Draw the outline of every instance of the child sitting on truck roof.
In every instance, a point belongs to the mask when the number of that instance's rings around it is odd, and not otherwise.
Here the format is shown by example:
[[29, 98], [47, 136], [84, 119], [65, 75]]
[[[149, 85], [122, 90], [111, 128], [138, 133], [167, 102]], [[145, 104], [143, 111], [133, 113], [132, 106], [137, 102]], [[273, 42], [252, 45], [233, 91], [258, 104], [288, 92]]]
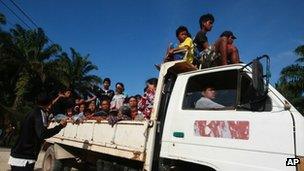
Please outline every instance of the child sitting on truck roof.
[[175, 60], [180, 60], [184, 59], [190, 63], [193, 63], [194, 55], [194, 47], [193, 42], [191, 38], [191, 36], [186, 26], [179, 26], [176, 31], [176, 36], [179, 41], [179, 45], [177, 47], [173, 47], [171, 43], [167, 51], [166, 58], [165, 56], [164, 62]]

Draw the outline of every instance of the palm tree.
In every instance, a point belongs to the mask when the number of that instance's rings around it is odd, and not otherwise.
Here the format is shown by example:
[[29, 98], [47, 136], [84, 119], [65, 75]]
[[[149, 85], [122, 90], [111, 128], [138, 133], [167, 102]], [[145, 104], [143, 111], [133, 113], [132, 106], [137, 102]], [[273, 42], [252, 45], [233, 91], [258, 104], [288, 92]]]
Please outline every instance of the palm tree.
[[284, 95], [294, 104], [296, 108], [300, 110], [300, 112], [304, 113], [304, 45], [301, 45], [296, 48], [294, 52], [295, 52], [298, 57], [298, 58], [295, 62], [295, 64], [293, 64], [282, 69], [279, 81], [276, 85], [277, 89]]
[[54, 77], [56, 77], [59, 82], [65, 87], [67, 87], [71, 89], [78, 94], [78, 95], [83, 96], [89, 92], [92, 92], [93, 87], [99, 83], [101, 83], [101, 78], [95, 75], [91, 75], [90, 72], [94, 70], [98, 70], [98, 67], [92, 63], [89, 59], [89, 55], [83, 56], [75, 50], [76, 49], [71, 48], [71, 56], [69, 57], [67, 53], [62, 53], [57, 60], [53, 61], [52, 65], [51, 63], [49, 67], [49, 68], [53, 69], [53, 80], [55, 80]]
[[56, 55], [61, 49], [59, 45], [53, 44], [47, 45], [49, 41], [43, 30], [39, 28], [35, 30], [27, 30], [18, 25], [16, 27], [10, 30], [11, 40], [8, 44], [9, 44], [8, 52], [14, 60], [14, 64], [17, 68], [15, 75], [16, 82], [15, 89], [15, 99], [12, 108], [16, 109], [22, 101], [25, 95], [30, 94], [32, 98], [36, 95], [32, 93], [34, 89], [38, 93], [41, 89], [46, 77], [44, 69], [45, 65], [51, 57]]

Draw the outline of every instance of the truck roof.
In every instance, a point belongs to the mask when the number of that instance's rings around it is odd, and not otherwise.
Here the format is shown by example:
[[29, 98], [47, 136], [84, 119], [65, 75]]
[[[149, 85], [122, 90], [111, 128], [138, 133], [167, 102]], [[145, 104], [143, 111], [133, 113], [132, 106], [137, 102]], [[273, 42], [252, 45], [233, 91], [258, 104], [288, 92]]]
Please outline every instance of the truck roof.
[[183, 60], [178, 60], [180, 61], [165, 62], [167, 63], [162, 64], [160, 72], [161, 75], [166, 75], [167, 72], [171, 72], [177, 74], [183, 74], [181, 75], [192, 73], [204, 71], [220, 70], [235, 69], [239, 69], [245, 66], [247, 64], [242, 63], [226, 65], [213, 67], [201, 69], [197, 69], [196, 67], [189, 63]]

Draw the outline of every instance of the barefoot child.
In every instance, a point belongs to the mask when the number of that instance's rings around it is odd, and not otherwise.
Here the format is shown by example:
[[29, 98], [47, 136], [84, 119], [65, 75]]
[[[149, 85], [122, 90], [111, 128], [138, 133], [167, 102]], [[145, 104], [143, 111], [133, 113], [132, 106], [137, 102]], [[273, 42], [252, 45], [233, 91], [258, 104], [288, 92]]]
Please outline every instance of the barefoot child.
[[187, 55], [185, 58], [186, 61], [190, 63], [194, 62], [193, 61], [194, 55], [194, 47], [193, 42], [191, 38], [190, 34], [188, 30], [185, 26], [179, 26], [176, 31], [176, 36], [179, 41], [179, 43], [178, 47], [174, 48], [175, 47], [170, 46], [167, 52], [164, 62], [175, 60], [180, 60], [184, 59], [185, 52], [188, 51]]

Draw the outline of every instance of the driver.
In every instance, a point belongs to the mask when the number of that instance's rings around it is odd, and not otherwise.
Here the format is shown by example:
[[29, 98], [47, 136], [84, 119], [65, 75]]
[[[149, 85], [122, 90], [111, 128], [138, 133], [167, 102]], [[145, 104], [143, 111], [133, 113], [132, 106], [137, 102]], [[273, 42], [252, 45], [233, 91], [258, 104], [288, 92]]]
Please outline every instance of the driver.
[[204, 87], [202, 93], [202, 97], [196, 102], [195, 107], [197, 109], [213, 108], [218, 109], [226, 107], [213, 101], [214, 98], [215, 100], [216, 95], [216, 91], [214, 87], [209, 85]]

